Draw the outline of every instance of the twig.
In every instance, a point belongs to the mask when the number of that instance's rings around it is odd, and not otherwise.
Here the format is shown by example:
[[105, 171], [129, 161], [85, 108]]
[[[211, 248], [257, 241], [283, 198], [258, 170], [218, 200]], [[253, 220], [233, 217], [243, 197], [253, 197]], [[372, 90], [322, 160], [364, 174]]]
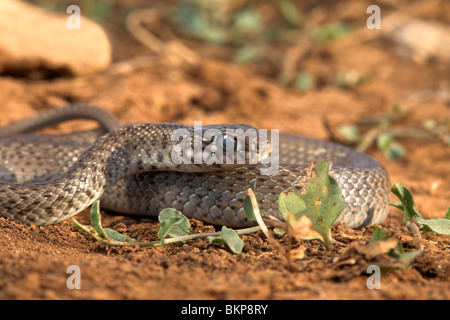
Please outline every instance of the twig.
[[128, 74], [138, 69], [145, 68], [157, 64], [157, 57], [153, 56], [143, 56], [139, 57], [135, 57], [127, 60], [117, 62], [113, 64], [108, 68], [107, 72], [114, 74]]
[[259, 209], [255, 195], [252, 189], [250, 187], [247, 191], [249, 197], [251, 201], [255, 218], [260, 228], [263, 232], [272, 246], [273, 246], [281, 253], [285, 256], [287, 261], [289, 265], [291, 265], [291, 261], [289, 253], [285, 250], [282, 247], [279, 243], [275, 240], [265, 224], [261, 215]]
[[200, 56], [195, 51], [190, 49], [180, 42], [178, 41], [171, 41], [165, 42], [156, 36], [147, 29], [142, 26], [143, 21], [149, 23], [161, 20], [157, 13], [152, 9], [139, 9], [131, 12], [126, 19], [126, 24], [127, 28], [132, 35], [134, 37], [140, 42], [154, 52], [160, 57], [178, 62], [182, 65], [186, 65], [190, 67], [198, 67], [201, 61]]
[[412, 232], [413, 236], [415, 240], [415, 245], [417, 250], [421, 250], [422, 251], [424, 250], [424, 246], [420, 231], [419, 230], [416, 224], [412, 222], [411, 222], [406, 225], [406, 226], [409, 231]]
[[149, 21], [157, 19], [156, 14], [154, 10], [150, 9], [138, 9], [131, 12], [126, 18], [126, 24], [127, 28], [130, 32], [136, 39], [147, 47], [151, 50], [156, 53], [160, 53], [164, 44], [161, 40], [151, 33], [148, 30], [141, 26], [141, 22], [144, 20]]

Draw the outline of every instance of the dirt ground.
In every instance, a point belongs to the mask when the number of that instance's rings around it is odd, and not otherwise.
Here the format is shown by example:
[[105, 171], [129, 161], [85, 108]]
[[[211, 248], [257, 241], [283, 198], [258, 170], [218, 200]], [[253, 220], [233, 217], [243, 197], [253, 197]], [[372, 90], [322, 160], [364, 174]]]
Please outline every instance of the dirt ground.
[[[439, 125], [449, 121], [450, 62], [436, 58], [418, 60], [399, 52], [399, 44], [378, 31], [365, 28], [367, 1], [294, 1], [310, 28], [333, 22], [345, 23], [354, 29], [348, 35], [323, 43], [312, 42], [305, 32], [295, 43], [274, 41], [266, 45], [263, 55], [242, 65], [233, 61], [238, 46], [210, 44], [179, 32], [167, 23], [149, 27], [160, 31], [170, 27], [171, 32], [160, 32], [159, 36], [165, 41], [181, 43], [201, 59], [191, 64], [181, 59], [186, 57], [152, 52], [132, 37], [123, 26], [124, 13], [130, 8], [149, 7], [152, 2], [134, 1], [116, 1], [108, 17], [100, 22], [107, 31], [113, 45], [113, 66], [104, 72], [82, 77], [57, 77], [49, 79], [31, 79], [6, 75], [0, 77], [1, 125], [71, 102], [82, 102], [97, 105], [113, 112], [124, 122], [179, 122], [189, 124], [201, 119], [204, 124], [223, 123], [248, 123], [260, 128], [275, 128], [285, 132], [346, 143], [337, 130], [340, 125], [378, 118], [390, 112], [394, 104], [409, 107], [409, 112], [395, 123], [396, 129], [419, 128], [425, 119], [434, 119]], [[332, 235], [337, 241], [333, 250], [327, 252], [316, 242], [295, 242], [292, 250], [303, 251], [304, 257], [294, 257], [292, 265], [259, 233], [243, 236], [244, 248], [240, 255], [233, 254], [223, 245], [211, 245], [205, 239], [167, 245], [160, 248], [116, 248], [97, 243], [87, 235], [78, 231], [69, 221], [45, 227], [25, 226], [0, 217], [0, 299], [450, 299], [450, 238], [429, 233], [423, 235], [425, 250], [408, 268], [395, 270], [381, 279], [381, 289], [368, 290], [366, 267], [373, 263], [351, 249], [354, 243], [367, 243], [374, 228], [351, 230], [340, 225], [333, 227]], [[387, 168], [392, 184], [399, 182], [408, 187], [415, 196], [416, 208], [427, 218], [442, 218], [450, 204], [450, 147], [442, 141], [407, 137], [397, 140], [405, 147], [405, 156], [397, 161], [389, 160], [374, 146], [366, 151]], [[415, 18], [435, 21], [448, 26], [450, 7], [447, 1], [384, 1], [378, 3], [384, 14], [402, 12]], [[156, 240], [159, 223], [153, 219], [124, 216], [104, 212], [103, 225], [144, 241]], [[389, 234], [399, 239], [407, 252], [415, 249], [414, 237], [406, 228], [399, 210], [391, 208], [390, 217], [380, 226]], [[283, 18], [273, 1], [251, 1], [246, 5], [260, 10], [267, 24], [279, 25]], [[314, 79], [312, 86], [301, 90], [280, 83], [280, 75], [297, 74], [301, 69]], [[81, 289], [68, 289], [66, 285], [69, 265], [78, 265], [81, 271]], [[51, 133], [93, 127], [89, 121], [75, 121], [53, 127]], [[192, 233], [213, 231], [220, 228], [192, 220]], [[134, 64], [133, 57], [151, 56], [145, 65]], [[75, 218], [83, 223], [90, 223], [86, 210]], [[282, 246], [287, 246], [287, 237], [276, 237]], [[342, 74], [346, 75], [343, 86], [335, 80]], [[365, 76], [362, 82], [352, 80], [355, 74]], [[118, 62], [125, 62], [129, 69], [118, 69]], [[159, 4], [158, 10], [166, 10], [171, 6]]]

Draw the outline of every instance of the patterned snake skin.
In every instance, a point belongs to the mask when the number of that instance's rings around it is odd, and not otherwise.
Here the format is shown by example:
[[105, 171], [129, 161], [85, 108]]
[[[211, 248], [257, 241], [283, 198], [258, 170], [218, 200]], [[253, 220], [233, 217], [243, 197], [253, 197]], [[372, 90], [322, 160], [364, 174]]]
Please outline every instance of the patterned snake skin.
[[[278, 143], [272, 143], [272, 150], [279, 150], [279, 169], [271, 175], [261, 174], [262, 165], [218, 166], [193, 165], [177, 166], [172, 163], [170, 156], [174, 143], [170, 138], [172, 131], [183, 127], [193, 134], [193, 127], [174, 124], [142, 124], [125, 127], [103, 136], [93, 143], [100, 134], [99, 130], [59, 135], [17, 134], [39, 129], [51, 123], [76, 118], [89, 118], [99, 121], [107, 131], [119, 127], [119, 120], [104, 110], [89, 106], [73, 105], [57, 109], [0, 129], [0, 168], [0, 216], [28, 224], [43, 225], [59, 222], [75, 215], [101, 197], [101, 207], [117, 212], [145, 216], [157, 216], [162, 208], [172, 207], [182, 211], [186, 216], [210, 223], [235, 227], [251, 226], [255, 224], [247, 220], [243, 207], [246, 189], [256, 181], [256, 194], [262, 214], [267, 218], [281, 218], [276, 206], [279, 193], [295, 186], [300, 190], [306, 167], [310, 162], [324, 159], [334, 161], [331, 173], [342, 189], [343, 200], [348, 204], [337, 220], [352, 228], [364, 227], [382, 222], [389, 215], [390, 187], [387, 171], [374, 158], [338, 144], [280, 133]], [[222, 131], [230, 126], [218, 126]], [[15, 133], [7, 137], [8, 132]]]

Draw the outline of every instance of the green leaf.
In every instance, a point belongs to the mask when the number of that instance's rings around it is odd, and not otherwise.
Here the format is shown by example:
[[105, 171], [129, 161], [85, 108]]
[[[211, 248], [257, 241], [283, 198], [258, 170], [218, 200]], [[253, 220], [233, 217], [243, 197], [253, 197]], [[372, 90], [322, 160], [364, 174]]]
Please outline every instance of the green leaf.
[[338, 128], [339, 132], [344, 136], [344, 138], [350, 142], [357, 143], [361, 141], [362, 139], [358, 126], [353, 124], [349, 124], [347, 125], [343, 125]]
[[374, 231], [370, 240], [369, 239], [369, 244], [373, 243], [377, 241], [384, 241], [388, 239], [389, 238], [385, 231], [382, 229], [376, 226], [374, 229]]
[[[387, 235], [385, 231], [377, 226], [375, 226], [374, 231], [370, 240], [369, 239], [369, 244], [376, 243], [374, 242], [381, 241], [386, 241], [391, 238], [391, 237]], [[399, 254], [403, 254], [404, 252], [402, 244], [398, 240], [397, 243], [394, 249], [391, 253]]]
[[449, 207], [445, 215], [444, 216], [445, 219], [450, 219], [450, 207]]
[[283, 16], [292, 26], [296, 27], [300, 27], [303, 19], [301, 14], [297, 9], [293, 2], [290, 0], [279, 0], [278, 3], [280, 7], [280, 10]]
[[73, 223], [78, 229], [83, 231], [87, 233], [93, 237], [93, 238], [102, 243], [116, 246], [133, 245], [137, 244], [142, 245], [142, 243], [138, 243], [135, 239], [122, 234], [114, 230], [106, 228], [104, 229], [101, 225], [101, 218], [99, 206], [99, 201], [97, 200], [92, 204], [91, 211], [91, 222], [92, 226], [88, 226], [80, 224], [74, 218]]
[[244, 37], [255, 36], [259, 35], [263, 31], [264, 25], [258, 10], [254, 8], [248, 8], [236, 13], [234, 17], [233, 26], [234, 37], [237, 39]]
[[294, 80], [293, 85], [295, 89], [302, 91], [306, 91], [311, 89], [314, 85], [314, 80], [311, 74], [305, 71], [301, 71]]
[[136, 240], [132, 238], [118, 232], [114, 230], [108, 228], [104, 228], [106, 229], [103, 229], [108, 238], [114, 241], [123, 242], [130, 242], [130, 244], [135, 243], [136, 241]]
[[[371, 254], [375, 256], [382, 253], [386, 254], [395, 260], [393, 262], [383, 263], [379, 264], [379, 266], [385, 274], [393, 270], [398, 268], [405, 269], [413, 262], [416, 257], [422, 253], [422, 250], [418, 250], [409, 252], [405, 252], [402, 245], [400, 241], [393, 239], [387, 235], [385, 231], [378, 227], [374, 227], [374, 232], [369, 242], [369, 246], [364, 248], [364, 252], [366, 255]], [[392, 248], [392, 241], [397, 242], [394, 248]], [[376, 246], [376, 242], [381, 242]], [[387, 243], [390, 241], [390, 244]]]
[[306, 207], [305, 203], [302, 198], [300, 194], [294, 192], [288, 193], [282, 193], [280, 195], [278, 201], [278, 209], [282, 214], [286, 222], [292, 225], [296, 221], [299, 219]]
[[159, 239], [163, 240], [169, 236], [172, 237], [178, 237], [188, 235], [190, 234], [189, 231], [191, 227], [188, 220], [181, 212], [171, 208], [166, 208], [161, 211], [157, 219], [161, 222], [161, 225], [157, 235]]
[[90, 219], [91, 217], [91, 223], [95, 231], [102, 237], [106, 239], [108, 239], [108, 237], [101, 225], [101, 218], [99, 206], [99, 200], [97, 200], [92, 204], [91, 209], [91, 214]]
[[412, 220], [422, 216], [420, 214], [415, 208], [414, 200], [412, 194], [408, 188], [399, 183], [397, 183], [391, 188], [391, 192], [397, 196], [401, 202], [401, 204], [397, 202], [392, 202], [391, 205], [400, 209], [404, 211], [404, 222], [412, 221]]
[[404, 211], [404, 206], [399, 202], [391, 202], [390, 205], [397, 208], [398, 209], [402, 211]]
[[388, 159], [395, 160], [399, 159], [403, 157], [405, 153], [404, 147], [397, 143], [394, 139], [391, 134], [387, 133], [381, 133], [377, 138], [377, 143], [378, 147], [384, 154]]
[[220, 235], [216, 236], [208, 236], [209, 241], [211, 244], [216, 243], [223, 243], [227, 245], [232, 252], [236, 254], [240, 254], [242, 252], [243, 246], [243, 242], [238, 235], [235, 230], [228, 228], [225, 226], [223, 226]]
[[286, 221], [291, 222], [293, 218], [296, 222], [302, 215], [307, 215], [311, 220], [313, 227], [322, 237], [328, 251], [331, 245], [329, 232], [330, 228], [344, 208], [346, 207], [346, 203], [342, 199], [342, 193], [338, 184], [328, 173], [331, 164], [327, 161], [320, 161], [311, 165], [307, 170], [311, 171], [315, 171], [316, 177], [312, 177], [306, 187], [306, 191], [300, 193], [296, 192], [288, 192], [280, 195], [279, 202], [279, 209]]
[[315, 31], [313, 37], [316, 42], [322, 43], [342, 37], [347, 35], [353, 31], [351, 26], [344, 24], [339, 23], [335, 24], [331, 24], [320, 27]]
[[446, 218], [430, 219], [424, 219], [420, 217], [415, 220], [422, 226], [418, 229], [422, 232], [433, 232], [444, 235], [450, 236], [450, 220]]
[[[173, 21], [184, 31], [202, 40], [213, 43], [221, 44], [226, 42], [228, 37], [226, 30], [217, 19], [209, 19], [207, 12], [208, 8], [199, 5], [191, 1], [183, 1], [174, 10], [172, 16]], [[206, 7], [209, 2], [205, 2]]]
[[392, 257], [396, 259], [394, 262], [388, 263], [382, 263], [378, 264], [383, 273], [386, 274], [395, 269], [405, 269], [413, 262], [415, 258], [421, 254], [423, 252], [420, 250], [415, 250], [417, 251], [413, 251], [405, 253], [398, 254], [394, 253], [388, 254]]
[[234, 57], [234, 62], [237, 64], [244, 64], [256, 59], [262, 55], [263, 49], [258, 46], [248, 45], [239, 49], [236, 53]]
[[402, 264], [403, 268], [407, 268], [414, 260], [417, 256], [418, 256], [423, 252], [420, 250], [415, 250], [417, 251], [413, 251], [404, 253], [403, 252], [400, 256], [398, 260]]
[[443, 218], [433, 219], [426, 219], [422, 218], [421, 214], [415, 209], [414, 205], [415, 205], [413, 196], [409, 189], [397, 182], [390, 190], [400, 199], [401, 203], [396, 202], [392, 202], [391, 205], [403, 211], [404, 211], [404, 221], [407, 222], [412, 221], [414, 218], [417, 223], [421, 225], [420, 230], [422, 232], [434, 232], [440, 234], [446, 235], [450, 235], [450, 219], [448, 218], [450, 215], [450, 207]]

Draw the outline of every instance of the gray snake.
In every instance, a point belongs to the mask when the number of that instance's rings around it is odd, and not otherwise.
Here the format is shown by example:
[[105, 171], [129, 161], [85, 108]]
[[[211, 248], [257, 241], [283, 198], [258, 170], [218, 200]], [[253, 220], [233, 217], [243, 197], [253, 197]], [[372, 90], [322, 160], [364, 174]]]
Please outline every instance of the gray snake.
[[[117, 212], [145, 216], [157, 216], [162, 208], [172, 207], [179, 210], [188, 217], [215, 224], [239, 227], [254, 225], [245, 215], [243, 204], [247, 188], [256, 181], [256, 195], [262, 214], [267, 218], [281, 218], [276, 206], [279, 193], [295, 186], [299, 189], [309, 162], [326, 159], [334, 162], [330, 173], [337, 181], [343, 191], [343, 200], [348, 204], [337, 220], [352, 228], [364, 227], [382, 222], [389, 213], [389, 179], [386, 171], [381, 164], [369, 156], [339, 144], [280, 133], [278, 144], [271, 146], [279, 151], [279, 164], [277, 173], [269, 175], [261, 175], [261, 165], [247, 164], [234, 166], [174, 165], [169, 155], [175, 143], [169, 139], [174, 130], [182, 128], [195, 135], [191, 126], [168, 123], [137, 124], [119, 128], [120, 123], [114, 116], [99, 108], [80, 105], [72, 105], [67, 107], [55, 109], [31, 119], [27, 119], [0, 129], [0, 216], [28, 224], [45, 225], [65, 220], [77, 214], [101, 196], [101, 207]], [[52, 122], [59, 122], [73, 118], [88, 118], [99, 121], [109, 133], [102, 135], [99, 130], [59, 135], [35, 135], [22, 133], [40, 129]], [[230, 126], [219, 125], [220, 131]]]

